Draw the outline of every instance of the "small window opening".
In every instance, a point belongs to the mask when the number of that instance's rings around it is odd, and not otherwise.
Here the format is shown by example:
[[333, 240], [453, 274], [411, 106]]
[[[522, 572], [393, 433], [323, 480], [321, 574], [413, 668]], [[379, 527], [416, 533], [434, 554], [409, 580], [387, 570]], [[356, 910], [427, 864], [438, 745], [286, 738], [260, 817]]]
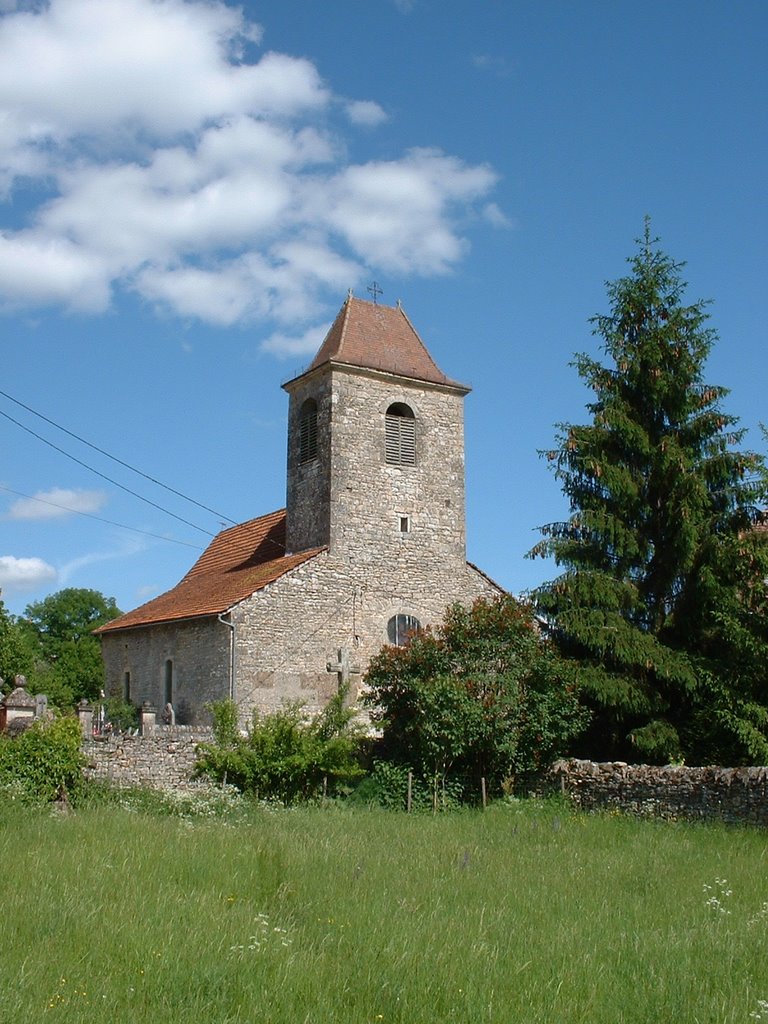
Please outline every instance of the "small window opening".
[[163, 705], [172, 704], [173, 700], [173, 661], [169, 659], [165, 661], [164, 676]]
[[394, 403], [387, 409], [385, 421], [385, 457], [388, 464], [401, 466], [410, 465], [415, 465], [415, 419], [414, 414], [410, 407], [402, 403]]
[[129, 671], [125, 671], [123, 679], [123, 699], [125, 703], [130, 703], [131, 699], [131, 676]]
[[406, 515], [399, 515], [400, 533], [405, 534], [410, 532], [410, 517]]
[[413, 616], [405, 614], [398, 614], [389, 619], [387, 630], [389, 642], [394, 645], [401, 646], [406, 646], [409, 642], [414, 633], [418, 632], [421, 628], [419, 620]]
[[317, 417], [318, 409], [316, 401], [310, 398], [305, 401], [301, 407], [299, 423], [299, 463], [303, 464], [317, 458]]

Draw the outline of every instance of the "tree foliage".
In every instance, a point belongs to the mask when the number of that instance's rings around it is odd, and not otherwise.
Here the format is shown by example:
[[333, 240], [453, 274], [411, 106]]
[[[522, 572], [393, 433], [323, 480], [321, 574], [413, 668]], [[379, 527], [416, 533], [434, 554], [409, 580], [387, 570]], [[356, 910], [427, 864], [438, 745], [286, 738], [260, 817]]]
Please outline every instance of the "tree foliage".
[[237, 728], [238, 712], [234, 702], [227, 700], [214, 703], [211, 708], [214, 718], [214, 743], [200, 745], [196, 771], [263, 799], [276, 799], [286, 804], [312, 799], [323, 793], [331, 795], [363, 773], [358, 760], [359, 738], [353, 724], [354, 712], [344, 705], [344, 693], [339, 691], [318, 716], [308, 719], [300, 703], [290, 703], [271, 715], [262, 715], [255, 711], [245, 736]]
[[26, 676], [33, 668], [33, 655], [31, 645], [16, 618], [9, 613], [0, 598], [0, 679], [4, 680], [3, 689], [7, 692], [12, 688], [14, 676], [21, 674]]
[[601, 338], [606, 363], [578, 354], [574, 366], [595, 397], [587, 406], [592, 420], [584, 425], [561, 424], [556, 447], [546, 453], [570, 503], [570, 519], [542, 527], [543, 539], [530, 554], [552, 556], [564, 572], [534, 594], [538, 610], [550, 624], [563, 653], [578, 665], [580, 680], [595, 714], [585, 749], [591, 756], [659, 760], [682, 755], [696, 759], [752, 760], [768, 756], [764, 691], [768, 649], [766, 533], [758, 529], [766, 499], [766, 470], [761, 456], [741, 449], [744, 432], [721, 407], [727, 390], [704, 382], [705, 363], [716, 337], [703, 302], [685, 304], [681, 267], [659, 249], [646, 221], [645, 234], [629, 261], [631, 273], [608, 285], [609, 313], [593, 317], [594, 333]]
[[22, 798], [49, 801], [64, 795], [76, 795], [83, 781], [82, 771], [84, 760], [81, 750], [81, 735], [79, 722], [74, 718], [54, 718], [50, 720], [38, 720], [17, 737], [0, 736], [0, 786], [20, 786]]
[[68, 706], [82, 699], [97, 700], [104, 685], [104, 671], [98, 639], [91, 632], [120, 614], [115, 601], [92, 589], [66, 588], [26, 607], [24, 617], [19, 623], [33, 646], [35, 654], [34, 684], [36, 689], [47, 693], [52, 701], [60, 706]]
[[560, 661], [551, 643], [542, 638], [530, 606], [508, 595], [493, 601], [478, 600], [470, 610], [458, 604], [451, 607], [440, 627], [415, 634], [406, 647], [385, 647], [371, 662], [366, 677], [371, 718], [381, 727], [383, 759], [409, 768], [431, 784], [436, 801], [445, 784], [461, 782], [468, 797], [480, 794], [480, 779], [485, 777], [489, 790], [498, 792], [516, 778], [538, 770], [563, 751], [568, 740], [584, 725], [585, 717], [580, 708], [567, 666]]

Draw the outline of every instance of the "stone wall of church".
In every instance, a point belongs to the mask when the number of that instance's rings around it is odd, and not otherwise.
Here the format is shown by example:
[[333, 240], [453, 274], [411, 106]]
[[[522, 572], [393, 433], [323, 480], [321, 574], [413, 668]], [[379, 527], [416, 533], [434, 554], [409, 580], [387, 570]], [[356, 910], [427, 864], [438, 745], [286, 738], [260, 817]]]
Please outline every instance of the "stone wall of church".
[[[365, 370], [324, 369], [308, 375], [291, 387], [289, 418], [287, 512], [288, 551], [329, 544], [333, 555], [350, 562], [372, 564], [386, 557], [402, 560], [406, 544], [437, 561], [448, 562], [457, 573], [465, 559], [465, 534], [463, 392]], [[387, 409], [398, 402], [413, 410], [416, 436], [416, 465], [403, 467], [387, 464], [385, 456], [385, 420]], [[307, 397], [317, 401], [317, 459], [302, 465], [299, 461], [299, 425], [301, 408]], [[401, 519], [407, 519], [408, 531], [401, 530]]]
[[[463, 393], [365, 372], [343, 373], [334, 370], [332, 385], [333, 416], [330, 553], [353, 564], [373, 565], [395, 558], [403, 568], [431, 572], [444, 564], [453, 577], [465, 563], [464, 450]], [[416, 465], [388, 465], [385, 457], [385, 420], [387, 409], [396, 402], [409, 406], [415, 417]], [[401, 532], [401, 517], [408, 517], [408, 533]]]
[[[332, 405], [329, 372], [318, 371], [303, 378], [296, 384], [291, 386], [288, 415], [287, 508], [292, 511], [287, 520], [286, 551], [293, 552], [328, 545], [330, 532], [331, 430]], [[313, 399], [317, 404], [317, 457], [309, 462], [300, 463], [300, 424], [302, 407], [307, 399]]]
[[468, 604], [480, 596], [493, 597], [501, 591], [490, 580], [465, 563], [460, 573], [452, 573], [449, 566], [414, 558], [406, 575], [397, 561], [375, 564], [341, 562], [324, 552], [241, 603], [234, 611], [236, 646], [235, 676], [237, 700], [246, 718], [254, 707], [266, 712], [276, 710], [285, 699], [303, 701], [309, 710], [319, 710], [336, 690], [339, 676], [325, 666], [336, 663], [338, 648], [347, 648], [354, 673], [351, 678], [352, 699], [358, 696], [364, 672], [371, 657], [387, 642], [387, 623], [392, 616], [402, 613], [416, 617], [423, 626], [441, 621], [448, 605], [458, 600]]
[[102, 651], [110, 694], [122, 696], [125, 678], [129, 673], [129, 695], [131, 702], [138, 706], [146, 701], [159, 709], [164, 707], [167, 665], [170, 661], [172, 701], [178, 724], [191, 724], [210, 721], [204, 707], [207, 702], [228, 697], [229, 687], [230, 641], [231, 630], [214, 617], [129, 630], [123, 633], [105, 634], [102, 638]]

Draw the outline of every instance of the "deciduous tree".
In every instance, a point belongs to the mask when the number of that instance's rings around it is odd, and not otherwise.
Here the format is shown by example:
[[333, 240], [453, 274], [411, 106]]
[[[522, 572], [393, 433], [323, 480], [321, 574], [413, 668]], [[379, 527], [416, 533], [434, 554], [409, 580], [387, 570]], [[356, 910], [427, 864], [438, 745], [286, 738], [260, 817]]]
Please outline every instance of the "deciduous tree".
[[91, 633], [94, 629], [118, 616], [120, 612], [113, 598], [108, 598], [96, 590], [80, 588], [66, 588], [26, 607], [22, 623], [36, 647], [35, 687], [45, 692], [57, 704], [66, 705], [83, 698], [96, 701], [103, 687], [104, 675], [99, 642]]
[[4, 688], [7, 692], [11, 687], [14, 676], [21, 674], [25, 675], [31, 671], [33, 663], [32, 654], [28, 643], [14, 616], [9, 613], [0, 598], [0, 679], [4, 679]]
[[458, 604], [450, 607], [441, 626], [415, 634], [406, 647], [387, 646], [371, 661], [366, 678], [371, 717], [382, 728], [382, 753], [386, 760], [408, 767], [431, 784], [436, 795], [448, 780], [462, 784], [477, 798], [483, 776], [491, 790], [501, 791], [502, 784], [540, 769], [566, 748], [568, 740], [585, 724], [567, 666], [560, 661], [551, 643], [541, 634], [530, 606], [508, 595], [495, 601], [477, 601], [470, 610]]

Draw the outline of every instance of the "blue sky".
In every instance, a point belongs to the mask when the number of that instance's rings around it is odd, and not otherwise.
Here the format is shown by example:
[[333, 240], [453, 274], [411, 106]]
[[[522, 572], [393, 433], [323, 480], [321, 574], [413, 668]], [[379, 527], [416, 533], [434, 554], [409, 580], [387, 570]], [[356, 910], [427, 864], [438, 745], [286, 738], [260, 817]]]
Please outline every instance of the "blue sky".
[[[15, 613], [64, 586], [95, 587], [127, 610], [176, 584], [219, 527], [271, 511], [284, 505], [286, 396], [279, 386], [309, 362], [350, 287], [363, 299], [373, 279], [383, 288], [382, 303], [401, 302], [442, 370], [474, 387], [466, 403], [468, 557], [505, 586], [520, 592], [555, 574], [553, 566], [524, 559], [541, 524], [566, 516], [566, 503], [538, 451], [552, 444], [557, 421], [583, 421], [588, 395], [569, 362], [576, 351], [598, 351], [587, 319], [607, 309], [605, 282], [621, 276], [647, 213], [667, 253], [685, 262], [690, 299], [708, 298], [720, 340], [709, 361], [708, 380], [732, 389], [724, 407], [748, 428], [747, 444], [761, 450], [758, 423], [767, 419], [765, 347], [768, 6], [763, 0], [609, 2], [418, 0], [277, 0], [228, 4], [165, 0], [0, 0], [0, 334], [2, 349], [0, 420], [0, 585], [6, 606]], [[42, 416], [201, 505], [194, 505], [61, 432]]]

